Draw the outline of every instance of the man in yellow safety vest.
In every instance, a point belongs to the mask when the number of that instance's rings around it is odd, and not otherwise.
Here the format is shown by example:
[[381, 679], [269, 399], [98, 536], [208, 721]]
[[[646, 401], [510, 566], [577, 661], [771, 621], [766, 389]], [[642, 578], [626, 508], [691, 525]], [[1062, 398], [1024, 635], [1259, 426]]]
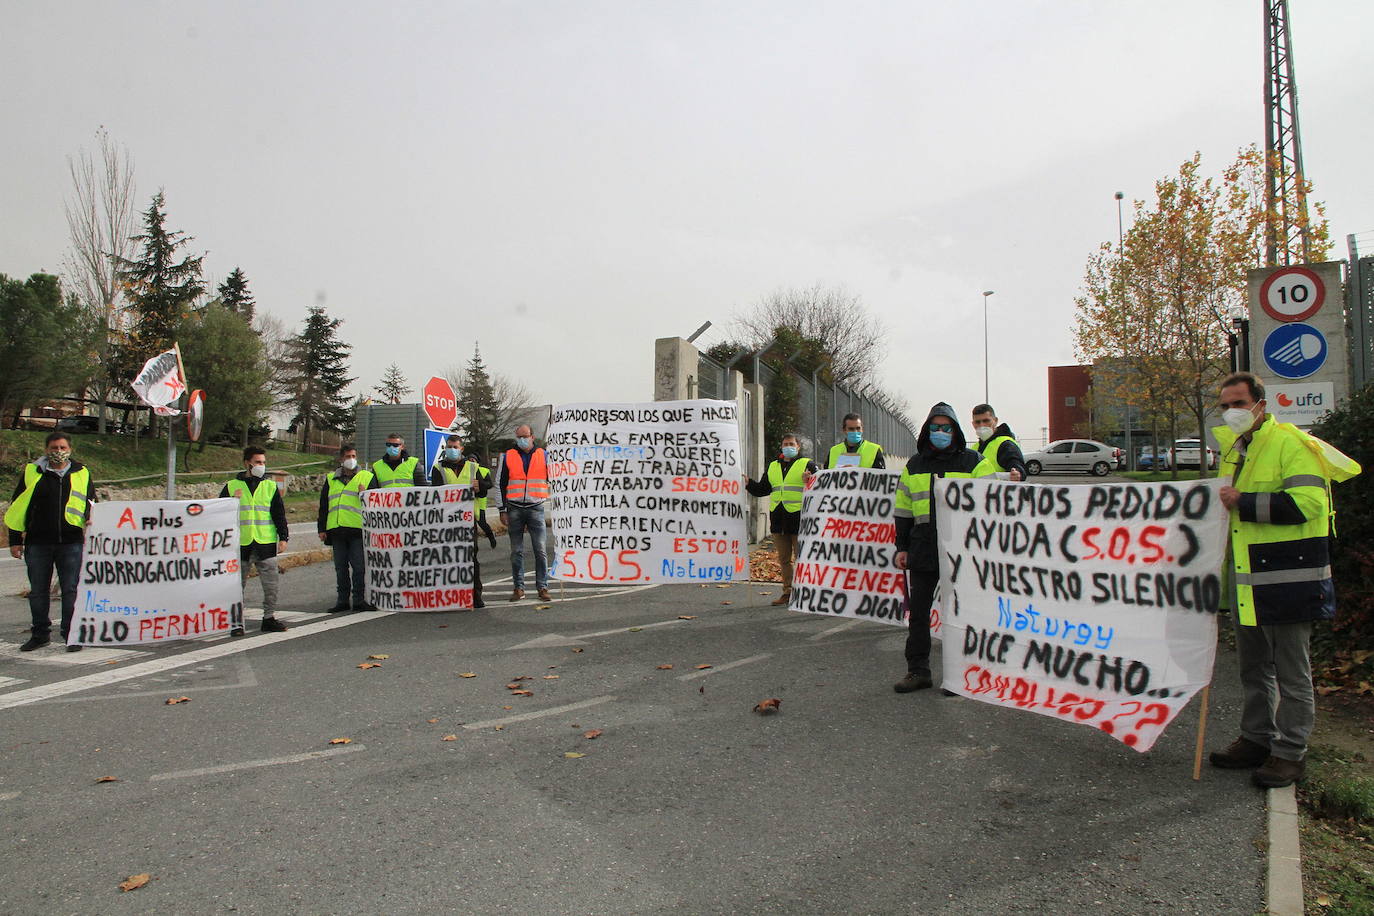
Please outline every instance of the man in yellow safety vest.
[[356, 447], [352, 443], [342, 445], [339, 452], [340, 466], [327, 477], [321, 491], [317, 519], [317, 529], [322, 542], [331, 547], [336, 574], [336, 602], [329, 612], [376, 610], [366, 602], [364, 570], [364, 545], [361, 491], [368, 489], [373, 474], [358, 467]]
[[857, 413], [849, 413], [844, 416], [842, 423], [843, 440], [830, 449], [826, 464], [827, 469], [843, 467], [886, 468], [885, 459], [882, 448], [879, 444], [865, 440], [862, 420]]
[[[89, 519], [93, 489], [88, 468], [71, 457], [70, 440], [66, 433], [52, 432], [45, 439], [46, 454], [33, 463], [26, 464], [3, 520], [8, 530], [11, 556], [24, 559], [30, 584], [28, 597], [31, 615], [30, 637], [19, 649], [26, 653], [50, 643], [50, 591], [54, 570], [58, 577], [61, 599], [60, 634], [66, 642], [74, 615], [85, 529]], [[67, 645], [68, 652], [81, 651], [81, 644]]]
[[440, 459], [431, 471], [430, 484], [434, 486], [455, 485], [472, 486], [474, 498], [473, 609], [484, 608], [480, 563], [477, 554], [476, 532], [478, 515], [476, 503], [485, 501], [485, 495], [490, 487], [489, 478], [490, 472], [483, 476], [481, 468], [471, 456], [465, 456], [460, 436], [452, 433], [445, 438], [445, 445], [440, 454]]
[[[240, 506], [240, 573], [245, 590], [250, 566], [256, 565], [263, 595], [263, 614], [261, 628], [263, 632], [285, 632], [288, 628], [275, 617], [278, 598], [278, 554], [285, 551], [290, 536], [283, 502], [275, 481], [267, 477], [265, 450], [257, 446], [248, 446], [243, 452], [245, 470], [227, 483], [219, 495], [238, 499]], [[241, 637], [246, 632], [241, 618], [231, 622], [230, 636]]]
[[371, 465], [372, 479], [369, 484], [369, 488], [381, 488], [425, 486], [427, 481], [426, 470], [420, 466], [420, 460], [406, 451], [404, 438], [397, 434], [389, 434], [386, 439], [384, 456]]
[[979, 441], [976, 448], [979, 453], [992, 462], [999, 473], [1016, 471], [1015, 480], [1023, 480], [1027, 475], [1022, 452], [1009, 426], [999, 421], [991, 405], [979, 404], [972, 410], [972, 425]]
[[795, 551], [799, 530], [803, 494], [807, 476], [817, 472], [817, 465], [812, 459], [800, 457], [800, 439], [790, 432], [781, 439], [779, 456], [771, 461], [759, 481], [744, 480], [749, 495], [770, 498], [770, 530], [778, 558], [783, 585], [782, 595], [771, 603], [774, 607], [789, 605], [793, 582]]

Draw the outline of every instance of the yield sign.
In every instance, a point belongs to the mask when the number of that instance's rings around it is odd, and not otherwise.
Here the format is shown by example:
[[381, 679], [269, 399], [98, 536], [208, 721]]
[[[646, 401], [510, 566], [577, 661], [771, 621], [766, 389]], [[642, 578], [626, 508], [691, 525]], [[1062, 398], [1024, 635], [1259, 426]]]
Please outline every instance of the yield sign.
[[424, 408], [432, 426], [439, 429], [447, 429], [452, 426], [456, 419], [456, 398], [450, 383], [442, 377], [432, 377], [423, 388]]

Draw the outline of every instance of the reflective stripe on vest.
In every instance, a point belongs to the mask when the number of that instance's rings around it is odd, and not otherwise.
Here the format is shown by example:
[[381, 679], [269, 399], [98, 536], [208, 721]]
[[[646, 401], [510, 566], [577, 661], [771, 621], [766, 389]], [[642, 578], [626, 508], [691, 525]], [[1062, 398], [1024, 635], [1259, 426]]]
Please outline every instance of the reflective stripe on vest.
[[[911, 518], [916, 525], [928, 524], [932, 521], [931, 508], [932, 480], [935, 475], [929, 472], [909, 473], [904, 468], [898, 482], [895, 498], [895, 516], [900, 517]], [[947, 471], [942, 476], [946, 479], [968, 479], [989, 476], [996, 473], [994, 464], [985, 457], [970, 471]]]
[[530, 454], [530, 463], [527, 471], [517, 449], [508, 449], [505, 460], [508, 473], [508, 482], [505, 496], [508, 502], [521, 502], [528, 503], [541, 502], [549, 497], [549, 486], [544, 448], [536, 448]]
[[371, 481], [371, 472], [359, 470], [346, 484], [333, 474], [328, 478], [329, 494], [327, 521], [326, 529], [343, 528], [361, 528], [363, 523], [361, 492], [366, 489]]
[[[89, 468], [83, 467], [62, 476], [70, 478], [70, 492], [64, 508], [64, 522], [78, 528], [84, 527], [88, 504]], [[4, 516], [4, 523], [9, 529], [23, 533], [27, 530], [27, 512], [35, 488], [43, 473], [36, 464], [27, 464], [25, 468], [24, 489], [13, 501]]]
[[[488, 496], [482, 496], [474, 500], [474, 511], [480, 520], [487, 507], [488, 503]], [[489, 478], [492, 470], [484, 465], [479, 465], [478, 468], [480, 477], [484, 479]]]
[[[872, 468], [877, 457], [882, 448], [876, 443], [865, 440], [858, 446], [857, 453], [860, 459], [859, 467]], [[836, 463], [841, 455], [848, 453], [846, 444], [842, 442], [833, 446], [830, 450], [826, 468], [834, 468], [838, 466]]]
[[768, 479], [772, 489], [770, 493], [770, 512], [781, 505], [789, 512], [797, 513], [801, 511], [807, 463], [807, 459], [800, 457], [794, 460], [785, 477], [779, 460], [773, 460], [767, 468]]
[[270, 509], [272, 498], [277, 491], [276, 481], [264, 478], [254, 491], [250, 491], [245, 481], [236, 478], [227, 484], [228, 493], [240, 501], [240, 546], [254, 544], [275, 544], [278, 540], [276, 528], [271, 518]]
[[414, 474], [418, 461], [417, 457], [412, 456], [403, 460], [394, 470], [381, 459], [375, 462], [372, 467], [372, 472], [381, 488], [404, 487], [414, 487]]
[[1011, 469], [1001, 466], [998, 456], [1001, 446], [1008, 442], [1016, 442], [1012, 436], [998, 436], [989, 440], [984, 447], [979, 449], [980, 453], [987, 461], [991, 462], [997, 472], [1004, 472]]

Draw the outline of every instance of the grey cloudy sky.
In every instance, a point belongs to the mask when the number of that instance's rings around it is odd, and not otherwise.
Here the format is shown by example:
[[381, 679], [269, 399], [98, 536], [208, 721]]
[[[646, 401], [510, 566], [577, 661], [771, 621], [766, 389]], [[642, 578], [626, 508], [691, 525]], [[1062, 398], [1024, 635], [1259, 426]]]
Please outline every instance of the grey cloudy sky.
[[[1153, 2], [458, 2], [423, 4], [2, 1], [7, 38], [0, 64], [6, 126], [0, 141], [0, 273], [58, 270], [68, 238], [61, 203], [70, 186], [66, 162], [102, 125], [135, 156], [140, 205], [164, 188], [171, 226], [193, 235], [214, 281], [241, 265], [261, 307], [296, 325], [320, 292], [353, 348], [358, 390], [370, 389], [394, 360], [415, 384], [469, 358], [477, 340], [490, 367], [523, 380], [540, 402], [650, 399], [653, 340], [715, 321], [708, 345], [735, 314], [778, 286], [839, 285], [856, 294], [892, 329], [884, 381], [919, 413], [940, 399], [965, 411], [983, 396], [982, 291], [991, 288], [992, 403], [1031, 442], [1046, 422], [1046, 366], [1073, 362], [1070, 325], [1085, 258], [1117, 233], [1114, 190], [1139, 199], [1197, 149], [1215, 175], [1244, 144], [1263, 141], [1261, 0], [1157, 0]], [[1293, 0], [1305, 163], [1337, 236], [1374, 229], [1366, 17], [1355, 0]]]

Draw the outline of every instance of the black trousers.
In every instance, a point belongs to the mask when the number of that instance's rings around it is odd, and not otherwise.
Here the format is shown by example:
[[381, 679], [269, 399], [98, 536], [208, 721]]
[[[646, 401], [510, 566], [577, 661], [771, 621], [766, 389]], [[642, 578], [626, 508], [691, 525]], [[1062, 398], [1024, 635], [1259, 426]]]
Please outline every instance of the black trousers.
[[930, 675], [931, 636], [929, 626], [929, 613], [940, 578], [938, 571], [923, 571], [907, 570], [909, 605], [909, 632], [905, 649], [908, 673]]

